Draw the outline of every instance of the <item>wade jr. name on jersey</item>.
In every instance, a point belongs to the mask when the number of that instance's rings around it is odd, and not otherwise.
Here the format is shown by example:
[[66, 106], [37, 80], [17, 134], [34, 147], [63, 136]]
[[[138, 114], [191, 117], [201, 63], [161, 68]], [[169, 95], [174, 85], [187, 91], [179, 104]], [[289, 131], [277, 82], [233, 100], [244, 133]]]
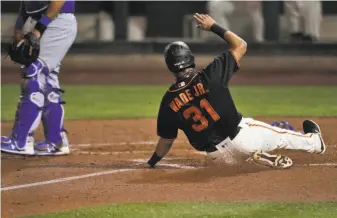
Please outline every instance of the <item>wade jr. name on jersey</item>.
[[182, 107], [191, 101], [196, 97], [199, 97], [209, 92], [209, 90], [205, 89], [202, 83], [197, 83], [197, 84], [188, 89], [185, 89], [184, 92], [182, 92], [170, 102], [170, 107], [173, 111], [178, 112], [180, 109]]

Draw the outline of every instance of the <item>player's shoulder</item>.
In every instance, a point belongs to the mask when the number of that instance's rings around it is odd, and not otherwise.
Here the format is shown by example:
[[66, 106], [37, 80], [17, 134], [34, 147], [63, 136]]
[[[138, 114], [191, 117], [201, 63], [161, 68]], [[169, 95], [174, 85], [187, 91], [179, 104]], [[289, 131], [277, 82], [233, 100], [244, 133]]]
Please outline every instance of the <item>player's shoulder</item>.
[[179, 92], [189, 86], [187, 81], [181, 81], [170, 85], [164, 94], [161, 100], [161, 107], [167, 106], [168, 107], [170, 102], [176, 97]]
[[165, 92], [163, 95], [161, 102], [164, 103], [162, 102], [166, 102], [171, 101], [169, 100], [174, 97], [171, 96], [173, 96], [171, 92], [169, 91], [172, 86], [172, 84]]
[[206, 73], [210, 71], [214, 71], [214, 69], [218, 67], [220, 64], [221, 66], [224, 60], [223, 55], [223, 53], [213, 58], [213, 60], [206, 66], [202, 69], [202, 72]]
[[167, 116], [165, 115], [172, 113], [167, 111], [171, 111], [170, 106], [170, 104], [173, 100], [175, 96], [174, 96], [172, 92], [166, 91], [161, 100], [159, 107], [159, 115], [162, 116]]
[[214, 58], [213, 62], [217, 62], [217, 63], [221, 62], [226, 61], [226, 59], [230, 58], [234, 58], [235, 59], [231, 50], [230, 49], [226, 51], [223, 51], [222, 53], [215, 57]]
[[210, 63], [217, 64], [222, 64], [224, 62], [228, 55], [232, 55], [231, 54], [229, 50], [227, 51], [225, 51], [218, 55], [219, 56], [214, 57], [213, 61]]
[[230, 69], [233, 69], [233, 72], [236, 72], [240, 67], [239, 63], [236, 60], [231, 51], [232, 50], [228, 50], [221, 53], [221, 54], [215, 57], [214, 57], [213, 61], [208, 64], [203, 70], [205, 73], [210, 75], [211, 74], [218, 72], [225, 72]]

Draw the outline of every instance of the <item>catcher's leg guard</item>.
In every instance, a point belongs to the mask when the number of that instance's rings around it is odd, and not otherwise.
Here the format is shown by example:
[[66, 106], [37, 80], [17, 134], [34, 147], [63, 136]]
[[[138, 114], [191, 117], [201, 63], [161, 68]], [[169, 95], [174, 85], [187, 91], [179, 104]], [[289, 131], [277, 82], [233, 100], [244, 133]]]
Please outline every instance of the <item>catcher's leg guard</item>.
[[64, 109], [63, 104], [66, 103], [62, 101], [61, 94], [65, 92], [59, 88], [54, 87], [59, 87], [58, 82], [56, 84], [52, 83], [47, 83], [47, 91], [45, 92], [45, 96], [46, 100], [42, 115], [42, 120], [44, 129], [44, 133], [46, 141], [37, 143], [35, 146], [37, 156], [38, 155], [59, 155], [71, 153], [68, 146], [69, 144], [66, 132], [63, 125], [64, 113]]
[[40, 89], [39, 82], [35, 78], [31, 78], [25, 80], [21, 88], [21, 94], [16, 113], [15, 121], [14, 126], [12, 130], [12, 139], [17, 142], [17, 149], [23, 149], [25, 145], [28, 136], [33, 134], [35, 130], [38, 126], [40, 122], [42, 110], [44, 103], [44, 95]]
[[63, 123], [64, 115], [64, 111], [63, 104], [66, 103], [62, 101], [60, 93], [61, 93], [65, 92], [61, 89], [53, 88], [47, 92], [46, 95], [46, 105], [44, 108], [42, 116], [43, 123], [45, 136], [46, 140], [52, 143], [59, 144], [63, 144], [62, 139], [61, 132], [64, 131]]
[[22, 68], [22, 77], [24, 78], [24, 82], [21, 86], [21, 94], [17, 108], [16, 112], [14, 125], [12, 129], [12, 133], [10, 137], [1, 137], [1, 151], [9, 153], [19, 154], [26, 155], [34, 155], [34, 150], [33, 146], [34, 142], [33, 135], [40, 122], [41, 118], [42, 109], [44, 105], [44, 96], [42, 92], [43, 85], [39, 79], [41, 80], [41, 75], [43, 75], [47, 69], [44, 66], [41, 61], [37, 60], [28, 66]]
[[[42, 73], [45, 75], [49, 74], [48, 73], [48, 69], [45, 66], [43, 62], [39, 59], [38, 59], [32, 63], [31, 64], [27, 66], [23, 65], [21, 66], [22, 70], [22, 78], [26, 79], [35, 78], [33, 79], [38, 79], [39, 74]], [[40, 88], [42, 88], [41, 86]]]

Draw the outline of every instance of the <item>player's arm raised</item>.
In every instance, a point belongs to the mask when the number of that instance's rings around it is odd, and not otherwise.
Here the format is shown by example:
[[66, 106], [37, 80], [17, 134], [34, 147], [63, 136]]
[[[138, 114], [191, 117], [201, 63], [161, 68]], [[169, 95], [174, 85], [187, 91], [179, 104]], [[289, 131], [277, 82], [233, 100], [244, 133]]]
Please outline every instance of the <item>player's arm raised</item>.
[[45, 15], [44, 14], [40, 20], [39, 20], [35, 26], [35, 29], [31, 32], [38, 38], [40, 38], [44, 31], [45, 31], [47, 27], [59, 13], [64, 5], [65, 4], [65, 0], [58, 0], [56, 1], [51, 1], [49, 5]]
[[227, 42], [232, 53], [236, 60], [238, 61], [242, 58], [245, 53], [247, 49], [247, 44], [244, 40], [234, 33], [225, 29], [217, 24], [215, 20], [213, 18], [206, 14], [201, 14], [195, 13], [194, 16], [198, 23], [197, 27], [207, 31], [210, 31], [218, 35], [222, 38]]
[[175, 139], [168, 139], [160, 138], [157, 144], [156, 149], [149, 161], [147, 162], [149, 166], [153, 168], [156, 164], [157, 163], [167, 154], [172, 146], [173, 143]]

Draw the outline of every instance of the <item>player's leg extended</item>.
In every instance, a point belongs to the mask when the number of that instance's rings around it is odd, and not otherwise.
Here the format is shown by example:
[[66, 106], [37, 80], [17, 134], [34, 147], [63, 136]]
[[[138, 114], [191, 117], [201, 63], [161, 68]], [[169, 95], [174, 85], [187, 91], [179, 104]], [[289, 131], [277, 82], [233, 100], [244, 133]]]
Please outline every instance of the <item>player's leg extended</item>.
[[263, 122], [251, 119], [244, 118], [242, 131], [238, 135], [233, 141], [235, 144], [239, 144], [243, 149], [249, 152], [253, 152], [261, 150], [267, 152], [272, 151], [278, 149], [299, 150], [306, 151], [310, 153], [322, 153], [322, 146], [321, 135], [316, 133], [309, 133], [305, 134], [273, 126]]
[[14, 125], [12, 131], [11, 137], [1, 137], [1, 150], [8, 153], [13, 153], [27, 155], [33, 155], [34, 153], [33, 145], [34, 141], [32, 136], [35, 130], [38, 126], [40, 122], [41, 118], [42, 109], [44, 104], [43, 86], [44, 74], [46, 70], [40, 60], [37, 60], [29, 66], [23, 69], [24, 80], [21, 86], [21, 94], [18, 105]]
[[60, 63], [68, 51], [75, 39], [77, 31], [77, 27], [76, 18], [71, 14], [60, 14], [48, 27], [41, 39], [41, 48], [40, 55], [50, 70], [50, 72], [47, 76], [47, 85], [44, 93], [46, 101], [43, 113], [43, 119], [45, 138], [47, 140], [35, 144], [36, 155], [59, 155], [68, 154], [70, 151], [68, 145], [68, 140], [63, 126], [64, 110], [61, 97], [62, 90], [60, 88], [58, 79], [59, 67]]
[[[316, 124], [312, 124], [310, 128], [307, 128], [308, 124], [304, 122], [303, 126], [305, 134], [272, 126], [268, 124], [258, 121], [251, 119], [244, 119], [241, 123], [242, 129], [233, 142], [240, 150], [247, 154], [251, 154], [254, 153], [253, 158], [257, 159], [259, 155], [262, 161], [265, 160], [268, 162], [268, 158], [272, 160], [279, 161], [283, 161], [287, 162], [288, 158], [283, 156], [271, 155], [267, 153], [260, 153], [263, 152], [269, 152], [278, 149], [300, 150], [309, 152], [310, 153], [324, 153], [325, 149], [325, 145], [321, 136], [320, 131], [315, 131]], [[289, 158], [289, 164], [291, 161]], [[317, 128], [319, 130], [318, 125]], [[279, 158], [283, 157], [283, 159]]]

